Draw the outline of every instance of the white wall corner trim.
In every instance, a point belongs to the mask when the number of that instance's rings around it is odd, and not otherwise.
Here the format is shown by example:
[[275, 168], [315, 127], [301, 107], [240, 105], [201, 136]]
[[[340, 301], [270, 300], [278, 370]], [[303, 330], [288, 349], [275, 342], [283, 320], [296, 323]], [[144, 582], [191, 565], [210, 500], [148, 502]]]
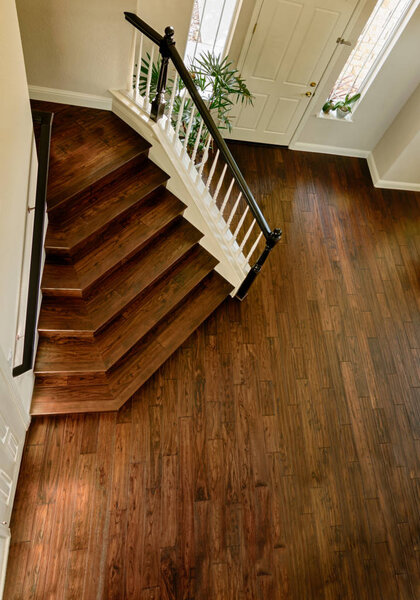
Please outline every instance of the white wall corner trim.
[[112, 97], [100, 96], [84, 93], [67, 90], [44, 87], [38, 86], [28, 85], [29, 97], [34, 100], [61, 103], [77, 106], [107, 110], [111, 110], [112, 106]]
[[371, 152], [368, 150], [362, 150], [358, 149], [318, 144], [295, 141], [290, 144], [289, 149], [293, 150], [311, 152], [336, 155], [343, 156], [363, 158], [368, 158]]
[[373, 152], [368, 154], [367, 161], [371, 176], [374, 187], [378, 188], [387, 189], [391, 189], [407, 191], [420, 191], [420, 184], [407, 182], [386, 180], [387, 179], [381, 179], [374, 159]]

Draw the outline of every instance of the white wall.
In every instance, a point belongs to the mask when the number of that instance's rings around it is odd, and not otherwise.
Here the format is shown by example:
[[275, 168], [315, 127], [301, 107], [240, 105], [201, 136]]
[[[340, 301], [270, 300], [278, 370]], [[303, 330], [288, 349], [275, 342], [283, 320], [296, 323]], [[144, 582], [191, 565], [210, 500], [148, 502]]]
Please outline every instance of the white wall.
[[[28, 81], [30, 85], [107, 97], [107, 89], [119, 89], [125, 87], [132, 34], [132, 26], [124, 20], [123, 11], [136, 12], [136, 0], [17, 0], [17, 6], [24, 50]], [[140, 0], [138, 15], [163, 34], [166, 25], [174, 25], [178, 51], [182, 53], [185, 46], [192, 9], [193, 0]]]
[[[360, 101], [351, 123], [317, 117], [346, 58], [345, 55], [329, 75], [323, 86], [319, 88], [310, 108], [311, 113], [290, 147], [296, 149], [311, 150], [311, 144], [334, 148], [337, 154], [367, 155], [376, 145], [389, 125], [397, 115], [420, 81], [420, 54], [419, 50], [420, 28], [420, 7], [418, 7], [390, 53], [374, 81]], [[355, 42], [355, 38], [351, 35], [350, 39]]]
[[420, 85], [419, 85], [389, 127], [374, 149], [369, 161], [374, 182], [377, 187], [390, 187], [398, 189], [415, 189], [420, 190]]
[[[0, 282], [1, 289], [0, 300], [0, 345], [4, 355], [10, 364], [11, 357], [14, 353], [20, 294], [22, 269], [27, 271], [29, 261], [28, 251], [24, 254], [27, 220], [27, 202], [34, 203], [34, 182], [37, 166], [36, 152], [34, 151], [32, 122], [21, 42], [14, 0], [2, 0], [0, 27], [0, 85], [1, 89], [0, 100], [0, 179]], [[32, 389], [32, 377], [20, 378], [23, 386], [21, 391], [23, 404], [28, 408]]]
[[32, 394], [33, 376], [30, 372], [14, 380], [12, 376], [12, 357], [14, 353], [22, 270], [28, 268], [24, 253], [28, 201], [34, 203], [34, 173], [37, 167], [36, 155], [34, 151], [32, 122], [18, 22], [14, 0], [1, 0], [0, 36], [0, 148], [0, 426], [1, 430], [0, 449], [0, 467], [2, 471], [2, 493], [0, 497], [0, 597], [2, 596], [10, 535], [9, 523], [26, 431], [29, 424], [29, 406]]

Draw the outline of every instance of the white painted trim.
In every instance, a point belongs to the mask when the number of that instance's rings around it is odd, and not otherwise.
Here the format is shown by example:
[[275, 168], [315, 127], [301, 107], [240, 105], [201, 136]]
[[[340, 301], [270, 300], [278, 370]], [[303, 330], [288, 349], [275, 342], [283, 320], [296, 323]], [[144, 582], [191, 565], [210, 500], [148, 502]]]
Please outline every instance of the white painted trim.
[[420, 191], [420, 183], [415, 183], [396, 181], [381, 179], [374, 159], [373, 152], [368, 154], [367, 161], [371, 176], [374, 187], [378, 188], [389, 189], [401, 190], [406, 191]]
[[162, 119], [157, 123], [151, 120], [148, 114], [124, 91], [110, 90], [113, 97], [112, 111], [116, 114], [149, 142], [152, 146], [149, 152], [150, 159], [167, 173], [171, 177], [166, 187], [179, 198], [187, 206], [183, 216], [203, 234], [200, 244], [220, 262], [215, 269], [234, 286], [233, 296], [249, 271], [249, 267], [230, 231], [225, 231], [225, 223], [203, 183], [185, 156], [179, 155], [179, 140], [168, 138], [165, 128], [166, 119]]
[[289, 149], [294, 150], [336, 155], [343, 156], [363, 158], [367, 158], [370, 154], [370, 150], [363, 150], [351, 148], [308, 143], [302, 142], [292, 142], [289, 147]]
[[112, 97], [98, 96], [80, 92], [29, 85], [28, 87], [29, 93], [29, 97], [34, 100], [61, 103], [92, 108], [107, 110], [112, 110]]

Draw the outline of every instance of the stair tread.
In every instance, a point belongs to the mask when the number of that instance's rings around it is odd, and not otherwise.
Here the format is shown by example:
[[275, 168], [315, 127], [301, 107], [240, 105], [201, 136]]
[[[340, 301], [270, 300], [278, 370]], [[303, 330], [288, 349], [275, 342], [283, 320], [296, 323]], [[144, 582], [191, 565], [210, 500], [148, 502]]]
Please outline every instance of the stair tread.
[[100, 247], [89, 252], [73, 265], [77, 277], [72, 276], [69, 281], [66, 276], [69, 270], [62, 271], [62, 278], [57, 277], [62, 265], [54, 265], [55, 269], [46, 270], [43, 287], [50, 289], [52, 287], [49, 277], [52, 270], [56, 288], [62, 288], [68, 290], [75, 286], [75, 292], [80, 291], [82, 295], [101, 279], [116, 267], [134, 255], [167, 225], [177, 217], [184, 210], [185, 205], [169, 192], [164, 192], [141, 218], [135, 212], [121, 223], [116, 231], [111, 231], [106, 235], [102, 236]]
[[96, 182], [119, 168], [137, 155], [148, 151], [151, 145], [114, 114], [107, 111], [99, 111], [102, 115], [98, 125], [98, 110], [71, 106], [67, 111], [57, 111], [54, 120], [50, 154], [49, 181], [47, 195], [48, 211], [56, 207], [67, 199], [82, 191]]
[[118, 409], [117, 402], [111, 394], [107, 383], [90, 383], [86, 384], [81, 382], [78, 384], [71, 384], [64, 386], [51, 386], [35, 385], [31, 408], [31, 415], [57, 414], [61, 414], [83, 412], [98, 412], [106, 410], [114, 410]]
[[108, 186], [99, 194], [81, 200], [76, 213], [65, 223], [50, 223], [47, 231], [46, 242], [46, 251], [63, 250], [69, 252], [76, 249], [79, 244], [94, 234], [101, 231], [108, 223], [121, 215], [167, 181], [168, 177], [161, 169], [148, 160], [145, 164], [140, 173], [133, 173], [121, 181], [117, 180]]
[[40, 317], [40, 332], [54, 332], [63, 334], [81, 331], [92, 334], [115, 317], [182, 258], [201, 238], [202, 234], [186, 221], [176, 222], [157, 239], [155, 244], [139, 255], [126, 262], [122, 267], [100, 282], [91, 295], [85, 299], [74, 298], [70, 299], [50, 298], [43, 306]]
[[91, 321], [87, 312], [86, 302], [80, 298], [57, 298], [46, 296], [43, 298], [38, 325], [38, 330], [41, 336], [46, 335], [51, 335], [64, 332], [68, 335], [90, 336], [94, 333]]
[[46, 263], [44, 266], [41, 288], [43, 294], [50, 295], [62, 295], [81, 296], [80, 286], [76, 271], [75, 270], [73, 265], [65, 264], [66, 265], [50, 264]]
[[94, 342], [89, 340], [80, 341], [67, 338], [42, 338], [39, 342], [35, 366], [34, 369], [35, 374], [58, 374], [62, 375], [78, 373], [105, 373], [105, 367], [102, 359]]
[[120, 405], [137, 391], [141, 386], [216, 308], [228, 295], [232, 288], [230, 284], [214, 271], [187, 297], [185, 303], [174, 311], [166, 321], [160, 324], [141, 341], [140, 345], [136, 347], [127, 355], [122, 363], [109, 375], [110, 389], [120, 400]]

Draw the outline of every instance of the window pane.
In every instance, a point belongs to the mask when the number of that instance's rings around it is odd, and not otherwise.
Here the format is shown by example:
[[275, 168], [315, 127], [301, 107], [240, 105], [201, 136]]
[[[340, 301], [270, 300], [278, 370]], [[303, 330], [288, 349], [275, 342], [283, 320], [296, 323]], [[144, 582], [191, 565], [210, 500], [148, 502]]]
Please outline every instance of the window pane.
[[194, 0], [193, 13], [188, 38], [185, 59], [188, 66], [191, 63], [195, 56], [199, 56], [202, 52], [209, 51], [217, 55], [224, 53], [230, 29], [236, 8], [237, 0]]
[[407, 12], [413, 0], [379, 0], [374, 9], [362, 32], [354, 49], [350, 55], [330, 95], [333, 99], [343, 99], [347, 93], [351, 95], [361, 92], [391, 40], [398, 26]]

